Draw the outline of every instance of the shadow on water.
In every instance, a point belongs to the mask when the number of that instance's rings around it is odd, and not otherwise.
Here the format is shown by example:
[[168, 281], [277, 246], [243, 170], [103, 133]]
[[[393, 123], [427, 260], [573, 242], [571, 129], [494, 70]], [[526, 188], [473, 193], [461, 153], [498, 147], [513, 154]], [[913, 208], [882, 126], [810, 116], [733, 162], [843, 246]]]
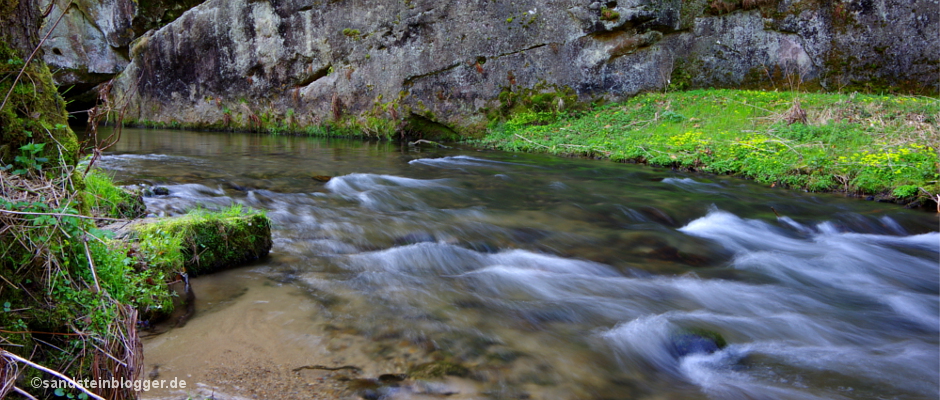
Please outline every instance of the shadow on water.
[[[128, 185], [165, 187], [170, 194], [147, 197], [148, 213], [171, 216], [195, 207], [215, 208], [237, 203], [266, 210], [276, 225], [271, 257], [251, 266], [193, 280], [199, 297], [196, 316], [184, 327], [145, 341], [148, 369], [158, 365], [161, 376], [187, 376], [195, 385], [192, 393], [215, 394], [216, 398], [431, 398], [602, 399], [625, 398], [801, 399], [864, 398], [932, 399], [938, 396], [940, 313], [938, 302], [940, 242], [936, 216], [858, 200], [765, 188], [744, 180], [593, 161], [459, 149], [421, 149], [393, 143], [129, 129], [101, 164]], [[151, 398], [177, 398], [186, 394], [163, 390], [144, 395]]]

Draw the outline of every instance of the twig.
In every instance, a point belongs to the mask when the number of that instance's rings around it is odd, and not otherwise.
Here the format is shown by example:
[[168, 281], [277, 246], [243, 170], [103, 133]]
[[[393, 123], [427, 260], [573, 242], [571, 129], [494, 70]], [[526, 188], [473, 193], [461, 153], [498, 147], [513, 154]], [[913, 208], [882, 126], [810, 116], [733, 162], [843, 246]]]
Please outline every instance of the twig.
[[18, 387], [14, 386], [13, 389], [14, 391], [27, 398], [28, 399], [34, 400], [38, 400], [37, 398], [29, 394], [29, 393]]
[[548, 146], [542, 145], [528, 139], [518, 134], [515, 134], [513, 135], [519, 138], [536, 146], [542, 147], [544, 148], [548, 148]]
[[91, 343], [93, 347], [94, 347], [102, 353], [116, 362], [122, 365], [122, 366], [127, 367], [127, 363], [123, 362], [124, 361], [119, 360], [108, 352], [102, 349], [93, 343]]
[[86, 255], [94, 281], [95, 285], [96, 293], [101, 293], [101, 290], [97, 276], [95, 267], [92, 255], [91, 255], [87, 240], [88, 239], [82, 240], [84, 247]]
[[347, 369], [359, 372], [363, 370], [358, 367], [350, 365], [346, 365], [338, 367], [331, 367], [320, 365], [307, 365], [296, 368], [292, 369], [293, 372], [298, 372], [304, 369], [324, 370], [331, 371], [335, 371], [340, 370]]
[[65, 354], [71, 357], [72, 355], [70, 352], [66, 351], [61, 348], [50, 343], [42, 340], [35, 337], [31, 339], [46, 345], [59, 351], [60, 352]]
[[794, 148], [788, 144], [782, 139], [775, 135], [769, 132], [766, 132], [767, 134], [776, 138], [778, 139], [776, 140], [770, 140], [782, 144], [798, 155], [800, 160], [804, 159], [803, 158], [803, 154], [798, 151]]
[[105, 399], [90, 391], [77, 382], [62, 374], [56, 371], [30, 361], [8, 351], [0, 349], [0, 356], [6, 357], [25, 364], [29, 366], [42, 371], [48, 373], [61, 379], [72, 385], [74, 387], [85, 393], [90, 397], [97, 400], [105, 400]]
[[758, 109], [765, 111], [769, 113], [773, 114], [774, 112], [765, 108], [760, 107], [742, 102], [730, 99], [726, 99], [724, 100], [740, 104]]
[[414, 144], [414, 145], [421, 144], [425, 144], [423, 143], [434, 145], [440, 148], [451, 148], [451, 147], [440, 144], [440, 143], [424, 139], [420, 139], [418, 140], [413, 142], [409, 142], [409, 145]]
[[937, 205], [937, 212], [940, 213], [940, 194], [936, 194], [936, 195], [931, 193], [922, 187], [918, 187], [918, 189], [924, 192], [928, 197], [929, 198], [935, 201]]
[[75, 336], [83, 336], [82, 334], [72, 333], [57, 333], [53, 332], [31, 331], [12, 331], [0, 330], [0, 333], [13, 334], [37, 334], [52, 335]]
[[19, 215], [45, 215], [52, 216], [69, 217], [73, 217], [83, 219], [103, 220], [122, 221], [127, 221], [127, 219], [112, 218], [100, 217], [91, 217], [82, 215], [59, 213], [47, 213], [25, 212], [21, 212], [9, 210], [0, 209], [0, 213], [3, 213]]

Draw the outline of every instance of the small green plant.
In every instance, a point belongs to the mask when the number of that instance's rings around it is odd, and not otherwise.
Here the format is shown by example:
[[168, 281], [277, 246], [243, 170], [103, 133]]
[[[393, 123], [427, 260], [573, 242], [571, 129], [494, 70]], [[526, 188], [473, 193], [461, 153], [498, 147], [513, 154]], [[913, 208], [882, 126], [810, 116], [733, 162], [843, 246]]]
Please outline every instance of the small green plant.
[[382, 118], [368, 116], [363, 119], [360, 122], [362, 129], [367, 135], [382, 139], [390, 140], [394, 138], [397, 132], [398, 122]]
[[39, 156], [42, 152], [46, 144], [44, 143], [29, 143], [20, 147], [21, 153], [20, 155], [16, 156], [14, 160], [19, 167], [19, 168], [14, 169], [14, 164], [9, 164], [0, 168], [0, 170], [8, 170], [13, 169], [12, 174], [17, 175], [25, 175], [33, 171], [42, 171], [42, 165], [50, 160], [46, 157], [41, 157]]
[[685, 117], [675, 112], [670, 110], [665, 110], [661, 115], [662, 118], [667, 121], [676, 123], [685, 120]]
[[601, 14], [600, 19], [607, 21], [611, 21], [611, 22], [619, 20], [620, 16], [619, 12], [618, 12], [605, 6], [601, 6]]
[[361, 32], [357, 29], [346, 28], [342, 30], [342, 34], [355, 40], [359, 40], [361, 37]]
[[903, 185], [894, 189], [892, 193], [894, 197], [901, 198], [909, 198], [915, 196], [918, 192], [918, 186], [914, 185]]
[[54, 395], [58, 397], [63, 397], [68, 399], [72, 399], [87, 400], [88, 396], [85, 392], [78, 392], [78, 394], [74, 394], [68, 390], [68, 392], [63, 388], [55, 388]]

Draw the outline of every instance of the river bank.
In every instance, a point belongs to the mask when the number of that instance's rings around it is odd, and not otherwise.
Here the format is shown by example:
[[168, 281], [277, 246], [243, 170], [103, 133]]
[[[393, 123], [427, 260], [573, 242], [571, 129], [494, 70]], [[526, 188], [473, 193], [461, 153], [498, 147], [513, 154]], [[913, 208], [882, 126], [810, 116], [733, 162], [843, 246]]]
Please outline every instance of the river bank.
[[731, 90], [696, 90], [684, 92], [648, 93], [626, 101], [573, 112], [559, 112], [553, 103], [530, 102], [505, 122], [491, 124], [488, 135], [472, 144], [501, 150], [534, 152], [608, 159], [619, 162], [641, 163], [709, 173], [738, 175], [771, 186], [781, 186], [812, 192], [839, 192], [872, 200], [896, 202], [911, 207], [934, 205], [940, 193], [938, 149], [940, 142], [940, 102], [936, 98], [882, 95]]
[[[254, 131], [276, 135], [291, 135], [389, 141], [403, 140], [411, 145], [438, 146], [437, 142], [415, 144], [416, 138], [453, 141], [478, 148], [590, 158], [674, 168], [684, 171], [743, 177], [771, 187], [782, 187], [809, 192], [837, 193], [872, 201], [896, 203], [906, 207], [933, 210], [940, 198], [940, 99], [922, 96], [706, 89], [643, 94], [623, 102], [596, 105], [576, 103], [576, 98], [563, 93], [530, 91], [525, 95], [504, 98], [504, 106], [490, 114], [490, 122], [481, 138], [455, 136], [453, 131], [409, 131], [408, 124], [378, 119], [330, 123], [298, 130], [278, 122], [258, 126]], [[180, 128], [175, 126], [144, 126], [150, 128]]]

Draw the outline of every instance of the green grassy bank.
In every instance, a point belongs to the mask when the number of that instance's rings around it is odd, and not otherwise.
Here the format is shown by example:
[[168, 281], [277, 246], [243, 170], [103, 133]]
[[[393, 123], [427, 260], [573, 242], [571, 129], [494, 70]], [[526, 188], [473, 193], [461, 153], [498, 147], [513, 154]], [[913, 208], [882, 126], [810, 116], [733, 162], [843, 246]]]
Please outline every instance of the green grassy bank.
[[489, 134], [473, 144], [504, 150], [598, 157], [620, 162], [635, 162], [719, 174], [734, 174], [767, 184], [811, 191], [838, 191], [856, 195], [873, 195], [907, 204], [927, 204], [939, 194], [940, 100], [934, 98], [853, 94], [832, 94], [727, 90], [695, 90], [697, 91], [644, 94], [621, 103], [609, 104], [580, 112], [521, 112], [504, 122], [491, 124]]

